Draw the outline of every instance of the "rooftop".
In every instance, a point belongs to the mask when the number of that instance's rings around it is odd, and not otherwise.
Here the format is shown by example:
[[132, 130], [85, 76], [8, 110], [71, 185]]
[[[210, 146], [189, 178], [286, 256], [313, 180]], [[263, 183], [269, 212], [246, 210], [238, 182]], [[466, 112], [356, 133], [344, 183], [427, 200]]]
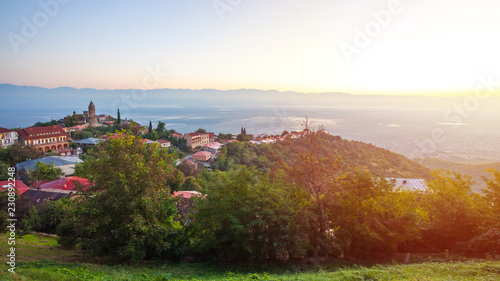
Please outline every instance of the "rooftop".
[[83, 162], [82, 160], [77, 157], [71, 156], [47, 156], [49, 157], [45, 157], [37, 159], [27, 161], [16, 164], [16, 167], [19, 169], [31, 170], [35, 168], [36, 163], [41, 162], [45, 164], [49, 165], [53, 163], [55, 167], [74, 164]]
[[5, 133], [12, 132], [14, 131], [6, 128], [0, 127], [0, 133]]
[[[13, 187], [17, 189], [17, 194], [21, 195], [25, 192], [30, 189], [28, 186], [19, 180], [15, 180], [15, 181], [12, 185]], [[3, 191], [7, 189], [8, 189], [10, 183], [13, 183], [10, 181], [0, 181], [0, 190]]]
[[408, 190], [420, 191], [424, 191], [427, 189], [427, 185], [425, 180], [423, 179], [418, 179], [398, 178], [386, 178], [387, 181], [394, 183], [395, 187], [401, 187]]
[[26, 140], [31, 140], [38, 139], [46, 137], [68, 136], [68, 134], [64, 131], [62, 127], [58, 125], [52, 125], [54, 126], [40, 127], [30, 127], [18, 130], [17, 133], [18, 131], [19, 136]]
[[80, 177], [74, 176], [70, 176], [72, 177], [67, 177], [63, 178], [53, 181], [45, 183], [40, 186], [40, 189], [45, 190], [49, 189], [64, 190], [74, 190], [74, 188], [81, 185], [84, 188], [89, 186], [90, 184], [89, 180]]

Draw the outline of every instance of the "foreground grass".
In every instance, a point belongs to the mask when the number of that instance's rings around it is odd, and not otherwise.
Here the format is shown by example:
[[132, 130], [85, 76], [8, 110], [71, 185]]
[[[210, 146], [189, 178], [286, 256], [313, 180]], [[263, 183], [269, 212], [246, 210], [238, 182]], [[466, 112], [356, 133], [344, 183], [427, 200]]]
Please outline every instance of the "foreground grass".
[[[142, 264], [134, 266], [114, 265], [99, 265], [91, 262], [79, 251], [62, 249], [53, 237], [44, 237], [36, 235], [27, 235], [17, 241], [18, 261], [16, 265], [16, 274], [7, 272], [8, 267], [4, 262], [0, 267], [0, 280], [305, 280], [435, 280], [500, 280], [500, 261], [471, 260], [459, 262], [427, 262], [412, 264], [403, 264], [381, 265], [366, 267], [355, 265], [346, 266], [336, 265], [322, 265], [305, 267], [291, 266], [282, 268], [270, 267], [258, 267], [241, 266], [231, 267], [202, 263], [162, 263]], [[5, 260], [7, 245], [5, 239], [1, 239], [0, 244], [3, 260]]]

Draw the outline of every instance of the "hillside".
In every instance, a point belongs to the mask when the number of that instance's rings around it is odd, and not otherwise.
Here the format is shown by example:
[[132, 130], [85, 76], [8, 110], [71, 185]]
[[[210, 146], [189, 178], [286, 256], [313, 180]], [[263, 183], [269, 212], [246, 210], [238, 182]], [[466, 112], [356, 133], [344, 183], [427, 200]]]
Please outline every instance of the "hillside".
[[447, 169], [451, 171], [472, 176], [475, 183], [472, 187], [472, 191], [479, 193], [487, 186], [482, 179], [482, 177], [490, 177], [491, 175], [485, 170], [492, 168], [500, 170], [500, 163], [480, 164], [471, 164], [459, 163], [437, 159], [422, 159], [417, 161], [424, 166], [430, 169]]
[[[338, 136], [334, 136], [326, 134], [322, 134], [318, 140], [319, 146], [316, 152], [324, 157], [335, 158], [340, 158], [342, 163], [345, 168], [357, 168], [363, 170], [368, 170], [373, 176], [388, 177], [413, 178], [420, 178], [429, 179], [430, 175], [430, 170], [414, 161], [410, 160], [402, 155], [372, 145], [357, 141], [348, 141]], [[253, 145], [248, 143], [236, 142], [229, 144], [223, 149], [219, 158], [213, 167], [222, 170], [230, 169], [232, 164], [241, 165], [252, 166], [264, 172], [278, 168], [280, 160], [287, 161], [291, 160], [298, 152], [304, 149], [307, 145], [304, 139], [288, 139], [272, 145]]]

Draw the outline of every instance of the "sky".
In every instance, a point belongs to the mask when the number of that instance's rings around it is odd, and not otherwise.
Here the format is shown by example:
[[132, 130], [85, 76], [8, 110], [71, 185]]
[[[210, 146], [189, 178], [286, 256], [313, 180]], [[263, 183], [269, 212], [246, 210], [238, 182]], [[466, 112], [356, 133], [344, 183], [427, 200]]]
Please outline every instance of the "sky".
[[[429, 95], [445, 96], [472, 95], [485, 76], [490, 81], [500, 81], [500, 1], [496, 0], [321, 0], [301, 1], [279, 0], [224, 0], [158, 1], [39, 0], [35, 1], [0, 1], [0, 83], [7, 83], [51, 88], [67, 86], [78, 88], [113, 89], [139, 88], [144, 89], [172, 88], [229, 90], [242, 88], [267, 90], [294, 91], [307, 93], [342, 92], [354, 94]], [[493, 93], [500, 96], [500, 90]]]

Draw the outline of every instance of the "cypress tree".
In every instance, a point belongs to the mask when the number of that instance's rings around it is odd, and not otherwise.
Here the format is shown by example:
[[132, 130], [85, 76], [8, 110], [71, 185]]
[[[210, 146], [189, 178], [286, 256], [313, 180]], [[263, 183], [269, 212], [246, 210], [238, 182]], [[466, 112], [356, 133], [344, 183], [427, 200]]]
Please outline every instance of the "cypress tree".
[[119, 108], [118, 107], [117, 116], [117, 124], [121, 124], [121, 120]]

